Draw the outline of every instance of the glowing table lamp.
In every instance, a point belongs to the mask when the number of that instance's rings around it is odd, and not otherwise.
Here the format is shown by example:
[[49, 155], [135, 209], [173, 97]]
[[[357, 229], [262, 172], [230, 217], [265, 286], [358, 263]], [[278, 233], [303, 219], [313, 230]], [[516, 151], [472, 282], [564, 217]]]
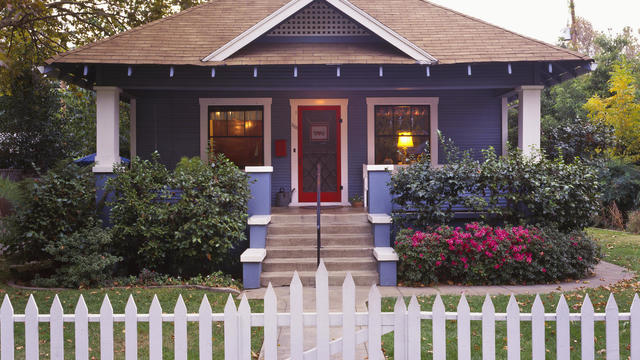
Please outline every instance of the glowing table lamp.
[[409, 132], [401, 132], [400, 134], [399, 132], [398, 143], [398, 148], [402, 148], [404, 156], [403, 162], [406, 162], [407, 156], [407, 148], [412, 147], [414, 147], [412, 134]]

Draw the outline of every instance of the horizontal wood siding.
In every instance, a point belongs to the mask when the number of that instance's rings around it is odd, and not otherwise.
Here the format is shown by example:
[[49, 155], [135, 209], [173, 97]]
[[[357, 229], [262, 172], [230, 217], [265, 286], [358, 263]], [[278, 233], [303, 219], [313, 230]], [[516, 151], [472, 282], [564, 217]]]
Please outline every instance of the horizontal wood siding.
[[439, 128], [445, 137], [451, 138], [458, 147], [465, 149], [470, 149], [479, 155], [479, 150], [492, 146], [499, 152], [501, 151], [501, 119], [499, 91], [493, 90], [401, 91], [306, 91], [302, 92], [284, 91], [237, 92], [189, 91], [142, 91], [138, 90], [129, 92], [136, 97], [138, 106], [137, 123], [137, 140], [138, 154], [144, 158], [149, 158], [152, 152], [156, 150], [160, 153], [162, 161], [172, 169], [182, 156], [199, 156], [199, 98], [232, 97], [272, 97], [272, 141], [283, 139], [287, 141], [287, 157], [276, 157], [272, 147], [272, 163], [274, 167], [272, 186], [272, 195], [281, 189], [290, 190], [291, 168], [290, 110], [289, 99], [294, 98], [349, 98], [348, 116], [349, 166], [348, 176], [349, 184], [349, 196], [363, 193], [362, 166], [367, 161], [366, 114], [366, 97], [439, 97]]

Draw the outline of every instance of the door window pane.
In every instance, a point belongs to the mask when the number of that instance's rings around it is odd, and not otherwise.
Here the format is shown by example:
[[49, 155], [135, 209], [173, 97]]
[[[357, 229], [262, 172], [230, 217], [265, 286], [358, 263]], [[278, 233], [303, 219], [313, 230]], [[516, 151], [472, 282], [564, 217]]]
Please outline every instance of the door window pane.
[[430, 110], [428, 105], [413, 106], [407, 105], [395, 105], [391, 106], [375, 106], [375, 138], [374, 142], [375, 150], [375, 162], [378, 164], [391, 164], [406, 163], [424, 153], [429, 151], [430, 125]]
[[239, 167], [252, 166], [260, 166], [264, 165], [263, 121], [263, 108], [260, 106], [248, 106], [244, 107], [232, 106], [209, 107], [209, 140], [213, 151], [224, 154]]

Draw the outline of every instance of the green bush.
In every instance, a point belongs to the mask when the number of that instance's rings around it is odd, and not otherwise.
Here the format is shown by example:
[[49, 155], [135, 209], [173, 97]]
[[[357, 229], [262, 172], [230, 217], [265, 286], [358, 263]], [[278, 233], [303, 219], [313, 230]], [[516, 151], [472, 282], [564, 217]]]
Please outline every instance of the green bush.
[[174, 171], [170, 172], [159, 162], [157, 153], [152, 160], [133, 159], [129, 167], [123, 165], [116, 169], [116, 176], [108, 181], [107, 189], [114, 192], [114, 201], [110, 203], [115, 254], [124, 258], [125, 274], [138, 274], [144, 268], [172, 275], [185, 276], [212, 272], [230, 263], [229, 251], [246, 239], [247, 204], [250, 194], [247, 175], [221, 154], [214, 156], [211, 167], [198, 159], [182, 159]]
[[83, 229], [68, 236], [61, 237], [58, 241], [49, 242], [43, 250], [53, 258], [56, 265], [55, 273], [48, 279], [37, 278], [32, 282], [37, 285], [44, 286], [83, 287], [104, 283], [109, 277], [113, 269], [113, 265], [122, 259], [109, 253], [112, 242], [110, 232], [97, 225], [96, 227]]
[[604, 185], [604, 189], [602, 201], [605, 207], [615, 202], [620, 211], [626, 215], [631, 211], [640, 207], [640, 169], [637, 165], [620, 160], [611, 160], [606, 166], [604, 170], [601, 174], [601, 178]]
[[588, 225], [599, 209], [599, 200], [601, 192], [597, 171], [589, 165], [577, 160], [573, 163], [566, 163], [562, 159], [550, 160], [543, 155], [527, 156], [516, 150], [512, 151], [507, 157], [497, 156], [492, 148], [484, 152], [484, 159], [480, 161], [473, 160], [469, 153], [459, 153], [440, 168], [433, 168], [428, 158], [423, 157], [414, 164], [393, 174], [390, 184], [395, 203], [394, 222], [402, 227], [412, 226], [421, 229], [440, 224], [451, 223], [456, 211], [462, 209], [473, 212], [488, 222], [554, 227], [564, 231], [581, 229]]
[[544, 229], [517, 227], [505, 228], [482, 226], [476, 223], [466, 225], [464, 229], [441, 226], [425, 232], [406, 229], [399, 232], [395, 242], [395, 249], [400, 258], [398, 274], [400, 279], [411, 284], [432, 284], [440, 282], [452, 282], [466, 284], [507, 284], [544, 283], [567, 279], [578, 279], [588, 275], [599, 261], [601, 254], [597, 243], [582, 232], [574, 232], [564, 234], [554, 229]]
[[45, 250], [49, 245], [66, 241], [67, 237], [82, 230], [96, 227], [99, 223], [96, 213], [95, 188], [94, 176], [90, 168], [82, 168], [72, 163], [66, 162], [61, 162], [37, 180], [26, 180], [20, 183], [21, 191], [24, 195], [23, 200], [16, 206], [14, 214], [6, 219], [7, 231], [2, 242], [7, 246], [7, 255], [11, 264], [24, 264], [32, 262], [49, 263], [50, 265], [40, 269], [38, 276], [47, 277], [60, 265], [53, 256]]

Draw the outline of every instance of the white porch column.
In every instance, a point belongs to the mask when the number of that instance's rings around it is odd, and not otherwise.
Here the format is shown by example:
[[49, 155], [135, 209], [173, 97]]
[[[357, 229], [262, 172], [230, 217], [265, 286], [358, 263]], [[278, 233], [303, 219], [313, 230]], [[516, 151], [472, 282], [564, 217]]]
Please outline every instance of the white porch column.
[[96, 92], [96, 101], [97, 133], [95, 166], [93, 168], [93, 172], [98, 173], [109, 173], [113, 172], [113, 165], [120, 162], [119, 151], [119, 99], [121, 90], [117, 87], [103, 86], [98, 86], [94, 88]]
[[530, 154], [540, 149], [541, 125], [541, 92], [544, 86], [531, 85], [529, 86], [522, 86], [517, 89], [519, 101], [518, 122], [518, 147], [525, 154]]

